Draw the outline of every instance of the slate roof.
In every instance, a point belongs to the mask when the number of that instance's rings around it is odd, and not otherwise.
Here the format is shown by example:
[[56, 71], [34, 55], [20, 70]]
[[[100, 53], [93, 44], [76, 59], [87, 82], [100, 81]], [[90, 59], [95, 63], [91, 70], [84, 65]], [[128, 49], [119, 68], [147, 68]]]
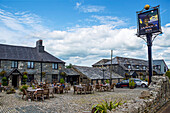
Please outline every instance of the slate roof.
[[[118, 56], [112, 59], [112, 64], [126, 64], [137, 65], [141, 64], [139, 65], [148, 65], [148, 62], [146, 60], [138, 59], [130, 58], [122, 57], [118, 57]], [[106, 63], [104, 64], [106, 65], [110, 65], [111, 63], [111, 61], [110, 61]]]
[[45, 51], [43, 52], [38, 52], [36, 48], [35, 46], [35, 48], [31, 47], [15, 46], [11, 45], [0, 44], [0, 59], [3, 60], [11, 60], [26, 61], [42, 61], [43, 58], [43, 62], [59, 62], [64, 63], [63, 61], [57, 58]]
[[[131, 70], [144, 70], [142, 69], [144, 68], [140, 66], [148, 66], [148, 62], [146, 60], [138, 59], [131, 58], [121, 57], [117, 57], [119, 56], [116, 57], [112, 59], [112, 63], [113, 65], [117, 64], [121, 66], [124, 70], [128, 70], [128, 68], [124, 65], [129, 65], [127, 64], [131, 65]], [[103, 65], [111, 65], [111, 61], [108, 61], [108, 62]], [[137, 66], [138, 64], [139, 68], [140, 69], [138, 69], [134, 66]]]
[[71, 68], [65, 68], [64, 71], [68, 76], [79, 76], [80, 74], [73, 69]]
[[109, 59], [103, 59], [99, 61], [92, 65], [93, 66], [100, 66], [106, 63], [107, 62], [111, 60]]
[[153, 60], [153, 65], [161, 65], [163, 62], [165, 65], [167, 69], [168, 67], [163, 59], [159, 59], [161, 60]]
[[[103, 73], [102, 69], [98, 68], [91, 67], [81, 66], [75, 66], [74, 64], [73, 68], [78, 71], [85, 75], [86, 76], [88, 77], [86, 78], [93, 79], [103, 79]], [[104, 79], [110, 79], [110, 71], [109, 70], [105, 70], [104, 73]], [[116, 73], [112, 72], [112, 79], [114, 79], [123, 78], [123, 77]]]

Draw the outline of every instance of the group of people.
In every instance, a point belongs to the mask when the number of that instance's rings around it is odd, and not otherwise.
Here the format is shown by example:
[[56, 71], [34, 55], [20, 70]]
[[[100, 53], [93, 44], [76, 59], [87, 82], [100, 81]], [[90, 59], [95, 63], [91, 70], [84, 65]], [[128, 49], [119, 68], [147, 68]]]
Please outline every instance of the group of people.
[[64, 84], [58, 83], [54, 83], [49, 85], [52, 87], [63, 86], [64, 89], [65, 87], [65, 82]]

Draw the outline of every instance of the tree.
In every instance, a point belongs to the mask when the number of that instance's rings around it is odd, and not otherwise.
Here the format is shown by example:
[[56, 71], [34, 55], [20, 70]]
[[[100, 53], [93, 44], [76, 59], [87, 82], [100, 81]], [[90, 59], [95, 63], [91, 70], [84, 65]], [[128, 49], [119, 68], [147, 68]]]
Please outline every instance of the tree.
[[70, 64], [65, 67], [67, 68], [72, 68], [72, 64], [70, 62]]
[[170, 80], [170, 71], [168, 71], [164, 74], [169, 77]]

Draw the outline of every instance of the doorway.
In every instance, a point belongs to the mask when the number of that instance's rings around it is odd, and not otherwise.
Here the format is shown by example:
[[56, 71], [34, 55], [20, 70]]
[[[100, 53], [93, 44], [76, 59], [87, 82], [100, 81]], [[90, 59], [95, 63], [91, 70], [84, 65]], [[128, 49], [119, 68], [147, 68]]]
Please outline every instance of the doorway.
[[18, 76], [17, 75], [13, 75], [12, 78], [12, 86], [17, 87], [18, 87]]

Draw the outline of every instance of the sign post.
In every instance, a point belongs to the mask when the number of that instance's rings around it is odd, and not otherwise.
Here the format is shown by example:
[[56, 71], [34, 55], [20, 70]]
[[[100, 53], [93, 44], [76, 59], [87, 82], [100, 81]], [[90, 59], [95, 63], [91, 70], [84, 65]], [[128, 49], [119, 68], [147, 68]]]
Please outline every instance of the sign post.
[[[155, 7], [150, 7], [149, 5], [145, 5], [144, 9], [140, 11], [135, 12], [137, 13], [137, 19], [138, 23], [137, 21], [138, 27], [137, 32], [137, 36], [143, 39], [147, 43], [148, 49], [148, 58], [149, 74], [149, 84], [150, 84], [152, 80], [151, 79], [151, 78], [153, 74], [152, 57], [152, 43], [153, 41], [156, 37], [157, 36], [162, 33], [160, 22], [160, 16], [159, 9], [159, 5]], [[147, 36], [146, 37], [146, 38], [143, 37]], [[152, 37], [153, 36], [155, 37]]]

